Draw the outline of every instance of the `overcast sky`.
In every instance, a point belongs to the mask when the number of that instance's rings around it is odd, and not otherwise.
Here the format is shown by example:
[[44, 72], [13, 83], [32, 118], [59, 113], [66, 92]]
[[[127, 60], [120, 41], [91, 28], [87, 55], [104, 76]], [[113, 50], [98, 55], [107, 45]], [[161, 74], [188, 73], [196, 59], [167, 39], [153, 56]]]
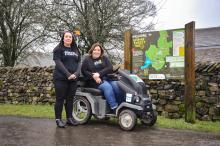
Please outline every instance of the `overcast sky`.
[[[195, 21], [195, 24], [196, 28], [220, 27], [220, 0], [151, 0], [154, 1], [161, 7], [155, 19], [154, 17], [154, 22], [157, 23], [155, 27], [156, 30], [164, 30], [169, 29], [184, 28], [184, 25], [189, 22], [194, 21]], [[53, 49], [55, 45], [54, 44], [52, 45], [48, 45], [49, 50]]]
[[[158, 16], [153, 20], [158, 23], [155, 27], [156, 30], [172, 29], [179, 28], [183, 28], [186, 23], [193, 21], [195, 21], [196, 28], [200, 28], [215, 27], [220, 26], [220, 0], [162, 0], [163, 4], [159, 4], [163, 6], [162, 7], [158, 13]], [[160, 0], [155, 0], [158, 1], [162, 1]]]

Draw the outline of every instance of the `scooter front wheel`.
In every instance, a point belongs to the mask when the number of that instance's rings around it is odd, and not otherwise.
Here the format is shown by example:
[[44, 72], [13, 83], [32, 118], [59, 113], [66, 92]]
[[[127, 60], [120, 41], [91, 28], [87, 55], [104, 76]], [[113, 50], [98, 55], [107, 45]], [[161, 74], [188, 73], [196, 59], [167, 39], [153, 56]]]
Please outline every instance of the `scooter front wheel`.
[[135, 112], [129, 109], [124, 109], [126, 110], [122, 110], [119, 115], [119, 124], [122, 129], [126, 131], [128, 131], [133, 130], [136, 125], [137, 121], [137, 118], [135, 113], [133, 113]]
[[146, 126], [152, 126], [156, 123], [157, 119], [157, 112], [156, 111], [152, 111], [149, 115], [146, 114], [142, 120], [141, 118], [141, 123]]
[[87, 123], [90, 119], [92, 114], [91, 113], [91, 108], [90, 104], [86, 98], [85, 97], [77, 96], [74, 98], [73, 105], [73, 117], [77, 123], [82, 124], [83, 124]]

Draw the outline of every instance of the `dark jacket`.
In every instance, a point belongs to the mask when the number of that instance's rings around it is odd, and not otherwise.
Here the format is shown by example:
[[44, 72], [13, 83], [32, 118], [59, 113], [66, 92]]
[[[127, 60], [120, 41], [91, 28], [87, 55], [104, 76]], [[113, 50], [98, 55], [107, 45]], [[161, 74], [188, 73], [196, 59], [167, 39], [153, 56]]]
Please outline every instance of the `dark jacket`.
[[74, 49], [58, 45], [58, 46], [54, 48], [53, 53], [53, 59], [55, 62], [55, 68], [53, 76], [54, 81], [55, 80], [65, 80], [67, 81], [69, 76], [72, 74], [75, 74], [78, 78], [80, 71], [80, 54], [77, 48], [74, 48]]
[[112, 73], [113, 68], [112, 65], [107, 57], [103, 56], [102, 58], [94, 59], [93, 60], [91, 56], [89, 56], [85, 58], [82, 64], [82, 66], [81, 71], [87, 83], [86, 85], [89, 87], [97, 88], [99, 84], [96, 83], [92, 76], [93, 74], [91, 73], [96, 73], [96, 72], [100, 74], [100, 77], [103, 81], [103, 76], [104, 78], [106, 74]]

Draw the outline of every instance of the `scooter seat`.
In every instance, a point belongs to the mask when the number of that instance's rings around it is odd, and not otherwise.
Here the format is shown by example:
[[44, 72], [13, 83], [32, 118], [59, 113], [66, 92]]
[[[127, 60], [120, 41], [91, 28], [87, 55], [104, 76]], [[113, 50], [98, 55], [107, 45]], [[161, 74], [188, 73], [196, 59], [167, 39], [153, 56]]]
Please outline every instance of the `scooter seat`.
[[91, 93], [93, 95], [98, 96], [102, 96], [103, 95], [101, 90], [100, 89], [92, 88], [83, 88], [82, 91], [85, 92]]

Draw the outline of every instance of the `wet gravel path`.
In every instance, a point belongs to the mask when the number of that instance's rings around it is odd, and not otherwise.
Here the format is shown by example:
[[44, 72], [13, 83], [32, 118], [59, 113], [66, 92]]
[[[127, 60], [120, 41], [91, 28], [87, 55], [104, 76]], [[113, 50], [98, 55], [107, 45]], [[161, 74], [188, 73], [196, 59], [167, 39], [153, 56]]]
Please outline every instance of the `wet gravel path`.
[[161, 128], [149, 127], [141, 127], [143, 126], [136, 127], [134, 131], [130, 132], [126, 132], [121, 130], [117, 124], [110, 124], [109, 122], [97, 121], [92, 121], [86, 125], [82, 125], [75, 127], [67, 127], [64, 129], [57, 128], [53, 119], [48, 119], [34, 118], [30, 118], [7, 116], [0, 116], [0, 145], [3, 146], [9, 145], [12, 146], [51, 146], [55, 145], [60, 146], [126, 146], [189, 146], [220, 146], [220, 134], [214, 133], [198, 132], [187, 130], [178, 130]]

